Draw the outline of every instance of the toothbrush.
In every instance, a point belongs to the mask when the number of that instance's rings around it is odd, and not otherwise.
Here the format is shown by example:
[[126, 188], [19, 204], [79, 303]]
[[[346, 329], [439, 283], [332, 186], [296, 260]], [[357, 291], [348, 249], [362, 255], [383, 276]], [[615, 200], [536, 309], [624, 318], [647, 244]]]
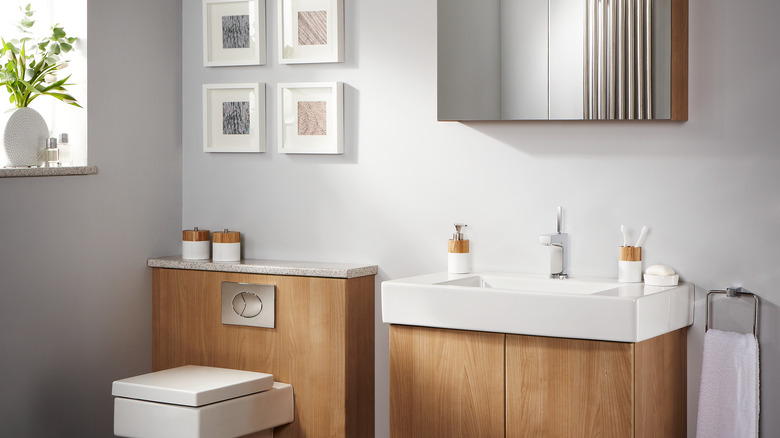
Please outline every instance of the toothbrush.
[[623, 236], [623, 242], [622, 246], [625, 247], [626, 247], [627, 243], [627, 233], [625, 225], [621, 225], [620, 228], [620, 230]]
[[646, 239], [648, 230], [647, 226], [643, 226], [640, 233], [640, 236], [635, 246], [638, 247], [642, 247]]

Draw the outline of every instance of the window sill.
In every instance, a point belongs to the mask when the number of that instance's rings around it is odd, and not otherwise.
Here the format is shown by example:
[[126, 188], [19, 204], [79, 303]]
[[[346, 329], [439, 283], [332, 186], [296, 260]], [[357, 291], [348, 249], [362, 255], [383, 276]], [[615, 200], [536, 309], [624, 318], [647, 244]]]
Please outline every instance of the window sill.
[[0, 178], [25, 177], [39, 177], [60, 176], [83, 175], [92, 175], [97, 174], [98, 171], [96, 166], [75, 166], [71, 167], [39, 168], [0, 168]]

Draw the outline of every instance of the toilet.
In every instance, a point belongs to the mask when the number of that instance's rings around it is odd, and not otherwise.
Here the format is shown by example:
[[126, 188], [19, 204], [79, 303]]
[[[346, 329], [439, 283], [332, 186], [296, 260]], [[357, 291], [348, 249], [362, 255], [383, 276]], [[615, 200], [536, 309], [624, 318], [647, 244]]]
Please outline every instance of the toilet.
[[221, 368], [189, 365], [114, 381], [112, 387], [112, 393], [115, 397], [114, 410], [114, 435], [122, 437], [145, 438], [230, 438], [251, 435], [251, 438], [272, 438], [274, 427], [292, 422], [294, 417], [293, 389], [291, 385], [273, 381], [273, 376], [268, 374]]

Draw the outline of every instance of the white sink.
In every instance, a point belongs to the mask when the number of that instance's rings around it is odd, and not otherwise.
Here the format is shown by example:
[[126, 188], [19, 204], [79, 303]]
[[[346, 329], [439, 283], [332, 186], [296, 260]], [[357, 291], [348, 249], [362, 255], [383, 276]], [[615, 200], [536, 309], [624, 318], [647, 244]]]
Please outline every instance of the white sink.
[[436, 273], [382, 282], [382, 313], [384, 323], [518, 334], [628, 342], [639, 342], [693, 324], [694, 286], [683, 282], [674, 287], [647, 286], [642, 283], [620, 283], [613, 279], [552, 279], [539, 275], [504, 273], [451, 274]]

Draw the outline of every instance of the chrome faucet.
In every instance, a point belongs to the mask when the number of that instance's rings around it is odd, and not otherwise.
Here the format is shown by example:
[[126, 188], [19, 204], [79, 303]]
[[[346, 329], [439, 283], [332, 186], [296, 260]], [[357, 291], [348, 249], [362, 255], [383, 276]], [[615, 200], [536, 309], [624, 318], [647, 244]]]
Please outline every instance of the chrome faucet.
[[568, 233], [561, 233], [562, 223], [562, 207], [558, 207], [557, 218], [557, 233], [545, 234], [539, 236], [539, 241], [542, 245], [550, 247], [550, 278], [565, 279], [569, 276], [566, 274], [567, 267], [567, 257]]

